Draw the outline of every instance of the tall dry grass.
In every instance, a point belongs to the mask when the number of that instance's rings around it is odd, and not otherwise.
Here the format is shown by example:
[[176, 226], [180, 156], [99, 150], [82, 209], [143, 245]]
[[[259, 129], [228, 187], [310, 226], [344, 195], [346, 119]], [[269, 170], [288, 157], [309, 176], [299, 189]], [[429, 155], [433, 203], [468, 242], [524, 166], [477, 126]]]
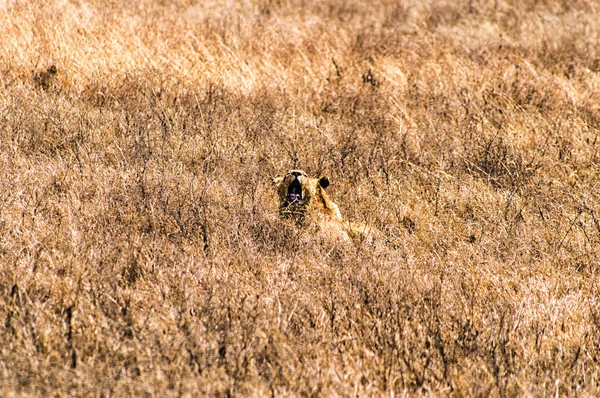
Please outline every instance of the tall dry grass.
[[[598, 271], [600, 264], [599, 134], [600, 130], [600, 7], [594, 1], [301, 1], [297, 0], [132, 2], [51, 0], [44, 2], [4, 0], [0, 20], [0, 396], [170, 396], [189, 395], [246, 396], [431, 396], [597, 395], [600, 391], [600, 316]], [[309, 238], [279, 218], [271, 178], [293, 167], [331, 177], [330, 194], [347, 218], [375, 225], [384, 237], [370, 245], [338, 245], [316, 236]]]

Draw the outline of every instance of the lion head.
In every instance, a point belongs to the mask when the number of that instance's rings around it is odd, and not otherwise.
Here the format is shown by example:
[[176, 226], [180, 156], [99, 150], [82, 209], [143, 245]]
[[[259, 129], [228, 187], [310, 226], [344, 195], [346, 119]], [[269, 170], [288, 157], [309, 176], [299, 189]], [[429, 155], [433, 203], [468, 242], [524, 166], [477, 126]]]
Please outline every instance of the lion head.
[[327, 177], [311, 178], [302, 170], [290, 170], [284, 176], [275, 178], [274, 180], [280, 200], [280, 212], [283, 217], [289, 218], [293, 218], [299, 222], [304, 222], [307, 216], [316, 216], [330, 218], [328, 219], [341, 221], [342, 219], [338, 206], [330, 200], [325, 190], [329, 185], [329, 180]]

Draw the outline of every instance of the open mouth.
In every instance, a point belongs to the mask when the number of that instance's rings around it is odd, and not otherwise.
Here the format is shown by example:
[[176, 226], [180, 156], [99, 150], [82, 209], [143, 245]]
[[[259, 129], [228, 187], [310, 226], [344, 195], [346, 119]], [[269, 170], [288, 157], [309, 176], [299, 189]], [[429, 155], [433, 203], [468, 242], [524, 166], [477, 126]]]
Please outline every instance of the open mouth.
[[292, 203], [299, 202], [302, 200], [302, 187], [298, 178], [295, 178], [291, 183], [288, 188], [287, 197], [288, 202]]

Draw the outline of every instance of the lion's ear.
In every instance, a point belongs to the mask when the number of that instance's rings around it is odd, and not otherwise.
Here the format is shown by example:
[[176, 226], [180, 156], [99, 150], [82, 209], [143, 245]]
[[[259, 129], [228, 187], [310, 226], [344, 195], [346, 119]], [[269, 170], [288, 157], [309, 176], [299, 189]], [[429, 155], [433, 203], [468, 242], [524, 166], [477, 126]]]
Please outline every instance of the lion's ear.
[[323, 188], [327, 188], [330, 184], [330, 183], [327, 177], [321, 177], [318, 181], [319, 185]]
[[284, 178], [285, 177], [276, 177], [272, 179], [272, 181], [274, 185], [278, 185], [282, 183]]

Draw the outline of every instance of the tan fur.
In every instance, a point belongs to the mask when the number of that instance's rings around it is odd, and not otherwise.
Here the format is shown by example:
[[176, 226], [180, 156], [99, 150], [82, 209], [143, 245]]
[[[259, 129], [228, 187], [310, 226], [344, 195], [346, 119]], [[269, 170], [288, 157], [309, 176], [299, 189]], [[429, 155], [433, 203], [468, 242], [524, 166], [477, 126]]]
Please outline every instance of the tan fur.
[[363, 240], [370, 234], [370, 227], [363, 224], [343, 221], [338, 205], [330, 199], [325, 190], [329, 184], [329, 180], [325, 177], [318, 178], [310, 178], [303, 170], [290, 170], [284, 176], [275, 178], [274, 181], [280, 201], [280, 216], [295, 221], [299, 227], [305, 227], [313, 224], [328, 237], [345, 241], [356, 240]]

